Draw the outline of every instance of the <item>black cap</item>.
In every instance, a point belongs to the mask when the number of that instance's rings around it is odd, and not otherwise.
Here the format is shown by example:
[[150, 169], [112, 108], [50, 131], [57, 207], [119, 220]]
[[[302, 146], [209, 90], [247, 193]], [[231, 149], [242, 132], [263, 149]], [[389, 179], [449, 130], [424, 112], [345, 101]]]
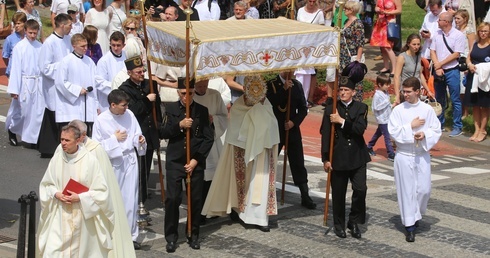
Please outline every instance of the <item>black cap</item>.
[[128, 70], [132, 70], [139, 67], [142, 67], [143, 65], [141, 58], [138, 56], [136, 56], [125, 60], [125, 65], [127, 69]]
[[339, 87], [345, 87], [349, 88], [353, 90], [355, 90], [355, 83], [350, 80], [349, 77], [345, 76], [341, 76], [339, 80]]
[[[178, 89], [186, 89], [186, 85], [185, 84], [186, 77], [178, 77]], [[194, 89], [194, 86], [195, 82], [194, 78], [189, 81], [189, 87], [190, 89]]]

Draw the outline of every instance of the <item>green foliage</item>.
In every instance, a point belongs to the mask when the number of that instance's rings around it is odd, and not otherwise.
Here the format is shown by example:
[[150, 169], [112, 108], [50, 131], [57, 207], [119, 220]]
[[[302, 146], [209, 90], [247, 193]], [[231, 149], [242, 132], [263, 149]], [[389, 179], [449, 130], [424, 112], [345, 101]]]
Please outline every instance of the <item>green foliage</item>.
[[375, 89], [375, 84], [370, 80], [365, 79], [364, 81], [363, 79], [363, 91], [366, 92], [374, 91]]
[[409, 1], [402, 1], [402, 16], [401, 14], [402, 40], [403, 38], [402, 44], [404, 44], [406, 39], [410, 34], [414, 33], [418, 33], [419, 29], [420, 29], [424, 19], [426, 12], [420, 8], [416, 5], [415, 1], [411, 0]]

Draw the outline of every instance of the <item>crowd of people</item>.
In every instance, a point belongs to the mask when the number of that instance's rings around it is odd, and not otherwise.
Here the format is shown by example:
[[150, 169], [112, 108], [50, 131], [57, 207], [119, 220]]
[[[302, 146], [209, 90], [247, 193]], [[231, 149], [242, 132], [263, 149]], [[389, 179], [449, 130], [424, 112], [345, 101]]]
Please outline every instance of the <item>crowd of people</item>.
[[[154, 151], [160, 152], [162, 138], [167, 142], [166, 163], [165, 235], [167, 253], [175, 252], [178, 246], [179, 207], [182, 201], [182, 182], [188, 180], [192, 186], [190, 224], [188, 243], [192, 249], [200, 249], [199, 228], [209, 217], [230, 215], [233, 220], [254, 226], [262, 232], [270, 232], [269, 216], [277, 214], [275, 181], [278, 156], [283, 146], [288, 146], [287, 156], [294, 184], [301, 193], [301, 206], [315, 210], [316, 204], [309, 195], [308, 174], [305, 164], [300, 126], [307, 114], [317, 82], [314, 68], [304, 67], [296, 70], [294, 79], [285, 71], [267, 83], [259, 76], [229, 76], [185, 84], [181, 69], [147, 62], [145, 38], [141, 34], [141, 14], [129, 12], [129, 1], [116, 0], [109, 4], [102, 0], [91, 0], [91, 9], [85, 11], [82, 1], [54, 0], [51, 4], [53, 33], [46, 37], [42, 33], [42, 25], [32, 0], [19, 0], [19, 11], [12, 16], [14, 32], [5, 40], [3, 54], [7, 62], [8, 92], [12, 98], [6, 122], [10, 145], [19, 146], [19, 139], [51, 160], [40, 185], [41, 213], [38, 238], [39, 253], [46, 258], [76, 251], [85, 258], [96, 252], [103, 257], [135, 257], [134, 249], [140, 249], [137, 211], [139, 203], [149, 199], [148, 184]], [[360, 224], [366, 221], [366, 165], [375, 153], [373, 147], [379, 137], [384, 136], [389, 160], [393, 161], [402, 223], [406, 229], [406, 241], [415, 242], [415, 230], [426, 209], [430, 191], [430, 150], [438, 141], [444, 128], [447, 90], [453, 106], [453, 129], [448, 136], [457, 138], [462, 132], [463, 105], [472, 108], [476, 129], [470, 140], [480, 142], [486, 138], [490, 104], [488, 80], [490, 57], [490, 22], [477, 23], [468, 12], [452, 3], [446, 6], [439, 0], [427, 0], [428, 11], [419, 34], [409, 35], [398, 57], [393, 53], [394, 43], [387, 36], [387, 27], [401, 12], [400, 0], [379, 0], [372, 11], [378, 15], [370, 36], [365, 34], [366, 19], [358, 18], [362, 5], [356, 1], [347, 1], [341, 34], [340, 71], [353, 62], [364, 62], [363, 46], [368, 36], [371, 45], [380, 47], [384, 64], [376, 81], [377, 90], [371, 107], [380, 126], [367, 146], [363, 136], [367, 126], [367, 105], [362, 102], [362, 83], [346, 77], [336, 78], [334, 69], [327, 70], [327, 86], [332, 87], [335, 80], [339, 81], [339, 100], [335, 108], [332, 101], [327, 102], [320, 131], [322, 138], [321, 156], [325, 171], [331, 174], [334, 234], [341, 238], [346, 238], [346, 225], [353, 238], [361, 238]], [[269, 15], [286, 15], [290, 1], [236, 1], [228, 14], [223, 14], [222, 2], [209, 0], [196, 1], [182, 0], [180, 4], [169, 0], [144, 2], [153, 21], [171, 22], [185, 19], [184, 8], [193, 8], [191, 20], [254, 19], [264, 16], [263, 4], [269, 5]], [[316, 0], [308, 0], [298, 7], [298, 21], [330, 26], [338, 11], [332, 2], [322, 9]], [[433, 109], [419, 100], [423, 88], [444, 107], [438, 118]], [[422, 57], [432, 60], [435, 92], [431, 92], [421, 65]], [[346, 224], [345, 197], [349, 180], [353, 189], [351, 209]], [[387, 91], [393, 76], [396, 100], [392, 104]], [[460, 71], [460, 56], [464, 56], [468, 71]], [[291, 101], [287, 101], [288, 90], [294, 92]], [[324, 16], [326, 11], [335, 13], [333, 17]], [[391, 143], [390, 138], [396, 143], [396, 153]]]

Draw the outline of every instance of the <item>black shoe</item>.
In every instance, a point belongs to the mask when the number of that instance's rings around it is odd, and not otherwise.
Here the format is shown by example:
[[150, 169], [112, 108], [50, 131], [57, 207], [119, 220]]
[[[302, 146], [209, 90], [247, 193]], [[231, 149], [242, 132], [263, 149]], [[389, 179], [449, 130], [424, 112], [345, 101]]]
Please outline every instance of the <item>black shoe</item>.
[[357, 224], [358, 223], [354, 223], [348, 222], [347, 226], [351, 231], [352, 238], [353, 237], [358, 239], [361, 238], [361, 232]]
[[306, 208], [309, 209], [316, 209], [317, 206], [309, 197], [308, 195], [308, 199], [303, 199], [302, 197], [301, 205]]
[[256, 228], [263, 232], [270, 232], [270, 227], [268, 226], [261, 226], [257, 225]]
[[334, 228], [334, 232], [336, 236], [337, 235], [340, 238], [346, 238], [346, 234], [345, 230], [341, 229]]
[[240, 222], [239, 214], [235, 211], [233, 209], [229, 215], [232, 221], [236, 222]]
[[368, 148], [368, 151], [369, 155], [374, 156], [376, 156], [376, 154], [372, 148]]
[[175, 252], [175, 251], [177, 247], [176, 242], [168, 242], [166, 246], [166, 250], [168, 253], [172, 253]]
[[[189, 240], [188, 243], [191, 248], [195, 250], [199, 250], [200, 248], [200, 244], [198, 240], [196, 239], [194, 240]], [[168, 252], [168, 249], [167, 250]]]
[[420, 225], [419, 226], [419, 221], [416, 221], [414, 225], [417, 229]]
[[200, 225], [206, 225], [206, 216], [202, 215], [200, 217]]
[[135, 250], [140, 250], [141, 248], [141, 244], [135, 241], [133, 241], [133, 245]]
[[37, 149], [37, 144], [28, 144], [27, 143], [26, 148], [31, 149]]
[[392, 162], [394, 162], [395, 156], [396, 155], [388, 155], [388, 158], [387, 159]]
[[409, 242], [414, 242], [415, 240], [415, 232], [413, 231], [409, 232], [407, 232], [406, 235], [406, 241]]
[[14, 146], [18, 146], [18, 142], [17, 139], [16, 134], [15, 134], [9, 130], [8, 131], [9, 141], [10, 145]]
[[43, 153], [41, 153], [40, 158], [52, 158], [53, 156], [53, 154]]
[[389, 68], [388, 70], [384, 70], [384, 71], [381, 70], [375, 73], [379, 75], [380, 74], [390, 74], [391, 72], [391, 71]]

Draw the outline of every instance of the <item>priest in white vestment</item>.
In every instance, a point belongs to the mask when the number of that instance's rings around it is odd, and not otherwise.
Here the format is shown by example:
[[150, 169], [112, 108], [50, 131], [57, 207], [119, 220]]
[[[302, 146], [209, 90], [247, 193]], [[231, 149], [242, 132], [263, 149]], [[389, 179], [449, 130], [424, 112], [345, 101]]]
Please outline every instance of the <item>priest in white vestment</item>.
[[56, 108], [55, 116], [57, 123], [62, 125], [76, 119], [84, 121], [88, 126], [88, 135], [91, 136], [92, 126], [98, 112], [98, 108], [97, 91], [95, 87], [95, 74], [96, 66], [92, 59], [84, 54], [87, 48], [87, 39], [81, 34], [75, 34], [71, 40], [74, 51], [63, 58], [59, 65], [55, 78], [55, 86], [57, 91]]
[[266, 232], [270, 231], [269, 224], [269, 216], [277, 214], [275, 179], [279, 138], [277, 121], [274, 116], [270, 102], [265, 98], [267, 87], [259, 76], [250, 76], [245, 79], [245, 94], [236, 100], [231, 109], [229, 122], [223, 152], [219, 160], [213, 181], [203, 208], [202, 214], [208, 217], [215, 216], [222, 216], [235, 212], [244, 223], [256, 225], [259, 230]]
[[[99, 142], [106, 151], [108, 155], [115, 173], [124, 202], [126, 214], [135, 248], [140, 248], [140, 245], [136, 241], [139, 234], [137, 222], [138, 216], [137, 212], [138, 205], [139, 173], [137, 155], [141, 156], [146, 154], [146, 142], [135, 116], [128, 108], [129, 98], [126, 93], [121, 90], [113, 90], [108, 97], [110, 104], [109, 109], [101, 113], [96, 119], [93, 130], [93, 139]], [[136, 153], [135, 148], [137, 149], [138, 153]]]
[[[37, 257], [108, 257], [108, 253], [113, 248], [110, 230], [114, 227], [114, 218], [113, 207], [107, 184], [97, 158], [80, 146], [81, 134], [77, 127], [67, 124], [61, 131], [61, 144], [63, 151], [57, 152], [51, 160], [40, 184], [39, 195], [41, 207], [41, 212], [37, 235]], [[88, 188], [88, 191], [78, 193], [68, 190], [68, 194], [63, 194], [65, 187], [71, 178]]]
[[[127, 218], [125, 214], [125, 208], [118, 182], [108, 155], [100, 143], [86, 136], [87, 127], [86, 124], [79, 120], [73, 120], [68, 124], [77, 127], [80, 131], [82, 139], [80, 145], [96, 157], [101, 167], [101, 170], [106, 181], [113, 205], [114, 213], [114, 226], [111, 231], [111, 235], [113, 243], [113, 249], [109, 251], [109, 257], [118, 258], [120, 257], [125, 258], [131, 258], [136, 257], [135, 251], [133, 247], [131, 234]], [[55, 153], [62, 151], [61, 145], [59, 145]]]
[[107, 100], [108, 95], [112, 90], [112, 83], [113, 79], [117, 74], [120, 70], [125, 69], [124, 61], [126, 60], [126, 55], [122, 48], [125, 46], [125, 37], [121, 32], [117, 31], [110, 36], [110, 50], [102, 56], [99, 60], [97, 64], [95, 79], [97, 88], [97, 97], [99, 102], [101, 113], [109, 108], [109, 104]]
[[397, 195], [401, 216], [401, 220], [406, 229], [406, 242], [413, 242], [415, 239], [415, 230], [417, 226], [417, 221], [422, 219], [422, 215], [425, 214], [431, 190], [431, 178], [430, 149], [437, 143], [441, 136], [441, 128], [440, 123], [432, 107], [425, 103], [419, 100], [420, 90], [420, 82], [417, 78], [411, 77], [402, 82], [404, 97], [406, 101], [394, 108], [390, 117], [388, 125], [388, 130], [392, 138], [396, 142], [397, 150], [394, 162], [394, 173], [397, 190]]
[[7, 91], [13, 97], [11, 105], [8, 112], [6, 123], [7, 129], [16, 134], [21, 135], [22, 141], [31, 144], [37, 144], [40, 129], [45, 107], [45, 102], [42, 93], [42, 87], [39, 67], [37, 65], [42, 44], [36, 40], [39, 29], [39, 23], [29, 19], [25, 24], [26, 32], [25, 38], [18, 43], [14, 48], [11, 60], [11, 69]]
[[[208, 155], [206, 161], [206, 168], [204, 172], [203, 199], [205, 199], [208, 193], [211, 183], [213, 179], [220, 155], [222, 154], [223, 144], [220, 137], [225, 133], [228, 121], [228, 113], [220, 93], [216, 90], [208, 88], [209, 80], [203, 80], [195, 83], [195, 86], [193, 100], [202, 105], [208, 108], [209, 118], [211, 126], [214, 128], [214, 142], [209, 154]], [[203, 219], [201, 223], [206, 222]]]

